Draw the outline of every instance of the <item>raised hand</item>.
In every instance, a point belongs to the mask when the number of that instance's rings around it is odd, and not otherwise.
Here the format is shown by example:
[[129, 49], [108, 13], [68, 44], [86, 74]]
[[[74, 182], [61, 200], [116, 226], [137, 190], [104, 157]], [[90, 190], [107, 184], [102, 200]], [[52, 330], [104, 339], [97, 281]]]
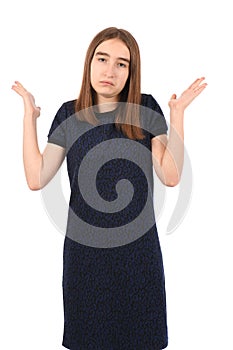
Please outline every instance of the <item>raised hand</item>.
[[25, 111], [25, 115], [30, 115], [35, 118], [38, 118], [40, 115], [41, 108], [37, 106], [36, 106], [34, 97], [31, 93], [27, 91], [21, 83], [17, 81], [14, 82], [16, 83], [12, 86], [12, 90], [13, 90], [23, 98], [24, 105]]
[[168, 104], [171, 109], [175, 109], [179, 110], [184, 111], [187, 106], [206, 88], [207, 84], [207, 83], [202, 82], [206, 79], [204, 77], [196, 79], [181, 95], [178, 99], [176, 95], [177, 94], [173, 94]]

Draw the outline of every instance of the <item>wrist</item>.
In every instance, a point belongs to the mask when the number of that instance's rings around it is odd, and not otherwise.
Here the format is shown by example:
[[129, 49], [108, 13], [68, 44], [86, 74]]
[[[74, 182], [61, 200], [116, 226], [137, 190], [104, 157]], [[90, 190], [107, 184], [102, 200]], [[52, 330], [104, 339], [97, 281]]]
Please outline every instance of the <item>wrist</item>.
[[170, 111], [170, 120], [171, 124], [173, 122], [183, 122], [184, 116], [184, 109], [178, 108], [171, 108]]
[[29, 123], [32, 122], [32, 123], [36, 122], [36, 118], [37, 119], [33, 112], [34, 111], [28, 111], [24, 113], [24, 119], [23, 117], [24, 122], [28, 123], [29, 121]]
[[174, 113], [178, 113], [176, 114], [180, 113], [180, 114], [184, 113], [185, 109], [185, 107], [180, 104], [176, 103], [177, 104], [169, 104], [170, 112]]
[[184, 129], [184, 110], [180, 109], [171, 109], [170, 114], [170, 123], [171, 129], [173, 129], [176, 133], [177, 134], [183, 139]]

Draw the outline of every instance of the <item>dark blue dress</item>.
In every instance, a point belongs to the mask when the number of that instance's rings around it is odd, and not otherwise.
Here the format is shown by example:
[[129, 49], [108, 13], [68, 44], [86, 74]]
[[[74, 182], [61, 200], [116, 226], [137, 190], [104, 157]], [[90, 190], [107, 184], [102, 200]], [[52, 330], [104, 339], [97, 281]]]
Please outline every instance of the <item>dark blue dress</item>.
[[163, 264], [153, 207], [153, 179], [151, 145], [152, 137], [167, 133], [167, 125], [161, 109], [154, 98], [150, 95], [143, 94], [140, 115], [142, 128], [146, 137], [142, 140], [130, 140], [116, 127], [114, 121], [119, 109], [109, 112], [95, 114], [101, 123], [95, 127], [76, 118], [74, 107], [75, 101], [70, 101], [63, 104], [55, 116], [48, 137], [48, 141], [66, 148], [67, 166], [71, 190], [66, 235], [64, 245], [63, 294], [64, 298], [64, 328], [63, 347], [73, 350], [159, 350], [167, 347], [166, 297]]

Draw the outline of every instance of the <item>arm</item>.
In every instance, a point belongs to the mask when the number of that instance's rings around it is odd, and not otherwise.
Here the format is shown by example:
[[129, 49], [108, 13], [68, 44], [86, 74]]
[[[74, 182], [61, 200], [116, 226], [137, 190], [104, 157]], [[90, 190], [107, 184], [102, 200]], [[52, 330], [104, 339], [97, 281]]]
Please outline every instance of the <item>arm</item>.
[[38, 190], [44, 187], [52, 178], [56, 173], [63, 161], [65, 156], [65, 149], [59, 146], [52, 144], [47, 145], [43, 153], [40, 152], [38, 144], [37, 133], [37, 119], [40, 114], [40, 107], [35, 106], [35, 99], [19, 82], [16, 82], [11, 88], [23, 98], [24, 106], [23, 140], [23, 159], [26, 179], [28, 185], [31, 190]]
[[200, 78], [195, 81], [188, 89], [183, 92], [181, 96], [177, 99], [175, 94], [173, 94], [169, 102], [170, 112], [170, 126], [169, 135], [162, 135], [152, 138], [152, 147], [153, 165], [158, 176], [163, 183], [168, 186], [175, 186], [179, 183], [181, 176], [183, 166], [184, 154], [184, 112], [186, 108], [205, 88], [207, 84], [203, 82], [204, 78]]

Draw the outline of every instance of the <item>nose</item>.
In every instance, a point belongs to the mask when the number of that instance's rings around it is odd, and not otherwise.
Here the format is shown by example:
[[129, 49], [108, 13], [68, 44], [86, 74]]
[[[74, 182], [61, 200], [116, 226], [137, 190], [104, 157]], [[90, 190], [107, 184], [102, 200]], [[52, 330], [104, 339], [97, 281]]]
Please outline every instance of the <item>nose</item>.
[[115, 72], [115, 65], [111, 63], [110, 63], [106, 65], [106, 69], [105, 71], [106, 77], [112, 78], [113, 76], [114, 78]]

